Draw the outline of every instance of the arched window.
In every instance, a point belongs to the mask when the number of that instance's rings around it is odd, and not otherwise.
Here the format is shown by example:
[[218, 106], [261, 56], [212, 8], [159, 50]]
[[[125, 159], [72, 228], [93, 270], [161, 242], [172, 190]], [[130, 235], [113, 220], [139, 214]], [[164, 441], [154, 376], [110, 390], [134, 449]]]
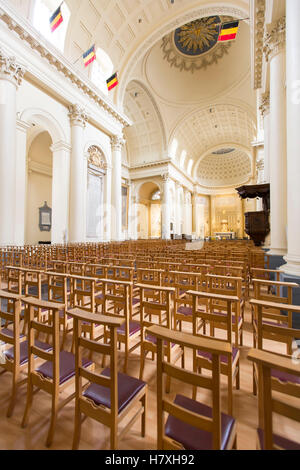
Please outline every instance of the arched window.
[[96, 59], [93, 64], [92, 69], [91, 76], [91, 80], [103, 93], [107, 95], [108, 93], [107, 85], [106, 80], [112, 76], [113, 72], [114, 66], [110, 58], [106, 52], [102, 48], [97, 48], [96, 53]]
[[57, 29], [53, 33], [51, 30], [49, 20], [52, 14], [56, 11], [59, 6], [59, 0], [36, 0], [33, 15], [33, 25], [38, 31], [42, 35], [58, 49], [62, 52], [64, 52], [64, 48], [66, 35], [69, 21], [71, 14], [69, 8], [65, 2], [62, 4], [61, 9], [63, 21]]
[[193, 162], [194, 164], [193, 159], [190, 159], [188, 163], [187, 169], [187, 173], [191, 176], [193, 164]]
[[176, 154], [178, 147], [178, 143], [177, 139], [174, 138], [171, 145], [170, 153], [170, 157], [172, 160], [176, 158]]
[[187, 154], [186, 150], [183, 150], [181, 154], [180, 161], [180, 167], [183, 168], [184, 168], [184, 166]]

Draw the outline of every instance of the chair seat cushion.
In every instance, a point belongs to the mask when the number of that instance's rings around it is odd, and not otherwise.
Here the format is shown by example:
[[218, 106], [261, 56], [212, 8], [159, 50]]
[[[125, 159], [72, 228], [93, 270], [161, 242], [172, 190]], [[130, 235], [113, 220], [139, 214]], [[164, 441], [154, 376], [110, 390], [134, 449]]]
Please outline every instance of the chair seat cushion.
[[[273, 434], [273, 443], [277, 446], [285, 450], [300, 450], [300, 444], [275, 434]], [[257, 432], [261, 449], [264, 450], [264, 431], [258, 427]]]
[[[226, 317], [227, 315], [226, 313], [216, 312], [215, 312], [216, 314]], [[236, 315], [232, 315], [232, 323], [235, 324], [236, 320]], [[240, 321], [241, 323], [243, 319], [240, 315], [238, 318], [238, 322], [240, 325]]]
[[[185, 423], [170, 415], [166, 423], [165, 430], [165, 434], [170, 438], [181, 444], [187, 450], [213, 450], [213, 438], [212, 433], [205, 431]], [[200, 415], [211, 418], [212, 416], [212, 408], [208, 406], [181, 395], [176, 395], [174, 403], [175, 404]], [[221, 415], [221, 450], [225, 450], [235, 423], [234, 418], [223, 413]]]
[[[212, 360], [212, 354], [208, 352], [198, 350], [197, 353], [200, 356], [207, 359]], [[239, 351], [239, 349], [234, 347], [232, 349], [232, 362], [234, 361]], [[228, 356], [225, 355], [220, 357], [221, 363], [229, 364], [228, 363]]]
[[95, 297], [95, 299], [102, 300], [103, 299], [103, 295], [101, 292], [99, 295], [98, 293]]
[[[141, 390], [146, 386], [145, 382], [135, 378], [122, 373], [118, 373], [118, 413], [121, 413], [122, 411]], [[111, 405], [110, 389], [106, 387], [95, 384], [91, 384], [87, 389], [84, 394], [85, 397], [90, 399], [97, 405], [102, 405], [110, 409]], [[100, 374], [110, 378], [110, 369], [108, 368], [101, 372]]]
[[192, 307], [182, 306], [177, 309], [177, 313], [181, 314], [185, 316], [191, 316], [193, 315], [193, 311]]
[[134, 306], [140, 303], [140, 299], [138, 298], [132, 298], [132, 305]]
[[[60, 385], [64, 383], [74, 376], [75, 376], [75, 357], [72, 353], [65, 351], [61, 351], [59, 355], [59, 368], [60, 374], [59, 381]], [[46, 378], [53, 380], [53, 362], [47, 361], [40, 366], [37, 371]], [[83, 357], [82, 361], [83, 367], [89, 367], [93, 362]]]
[[273, 369], [271, 369], [271, 374], [272, 378], [275, 378], [279, 380], [280, 382], [285, 383], [290, 382], [288, 383], [299, 384], [300, 386], [300, 377], [295, 376], [291, 374], [279, 370]]
[[[25, 341], [21, 343], [20, 344], [20, 365], [22, 365], [28, 362], [28, 343], [29, 342]], [[52, 348], [49, 344], [41, 342], [36, 340], [35, 342], [35, 346], [47, 352], [51, 351], [53, 349]], [[10, 348], [4, 352], [4, 354], [8, 360], [13, 361], [14, 359], [14, 348]]]
[[[14, 335], [13, 331], [7, 328], [3, 328], [2, 330], [1, 328], [1, 333], [4, 335], [8, 336], [9, 338], [13, 338], [14, 336]], [[21, 333], [20, 336], [20, 338], [23, 338], [24, 336], [25, 335]]]
[[[134, 321], [129, 321], [129, 336], [131, 336], [135, 334], [141, 330], [140, 324], [138, 322]], [[123, 323], [122, 326], [117, 329], [117, 333], [123, 335], [125, 335], [125, 323]]]

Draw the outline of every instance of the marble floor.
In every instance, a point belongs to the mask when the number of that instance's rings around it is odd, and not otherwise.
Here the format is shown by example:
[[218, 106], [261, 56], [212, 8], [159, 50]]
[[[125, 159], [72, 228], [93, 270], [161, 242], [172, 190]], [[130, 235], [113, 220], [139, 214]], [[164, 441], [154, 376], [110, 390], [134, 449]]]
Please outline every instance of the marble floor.
[[[26, 401], [26, 386], [20, 388], [16, 407], [13, 416], [9, 419], [5, 416], [9, 401], [11, 385], [11, 377], [9, 373], [0, 376], [0, 449], [12, 450], [17, 449], [46, 449], [45, 444], [49, 423], [51, 402], [50, 395], [40, 391], [35, 396], [28, 426], [25, 430], [20, 427]], [[234, 392], [234, 416], [237, 422], [238, 449], [247, 450], [256, 448], [256, 429], [258, 420], [257, 411], [257, 398], [252, 395], [252, 364], [247, 359], [247, 354], [252, 345], [252, 337], [249, 312], [247, 307], [244, 334], [244, 345], [241, 349], [241, 389]], [[123, 450], [156, 450], [156, 364], [149, 359], [146, 363], [144, 380], [148, 383], [149, 390], [148, 397], [147, 433], [145, 438], [140, 437], [140, 420], [135, 424], [119, 443], [119, 448]], [[80, 449], [92, 450], [109, 449], [109, 432], [106, 427], [89, 418], [83, 424], [80, 445]], [[59, 412], [52, 449], [71, 449], [73, 434], [74, 410], [74, 400]], [[285, 436], [299, 440], [300, 428], [294, 422], [283, 418], [275, 420], [275, 429]], [[139, 348], [130, 356], [128, 374], [137, 377], [139, 373]], [[188, 386], [184, 387], [180, 382], [172, 382], [171, 398], [178, 392], [191, 397], [191, 390]], [[226, 412], [227, 402], [226, 378], [222, 376], [222, 410]], [[210, 400], [209, 391], [199, 391], [197, 398], [209, 404]], [[71, 393], [74, 389], [72, 385], [63, 392], [61, 399]], [[186, 359], [186, 367], [191, 368], [191, 356], [188, 352]], [[123, 361], [122, 352], [119, 353], [120, 367]], [[277, 347], [277, 353], [285, 351]]]

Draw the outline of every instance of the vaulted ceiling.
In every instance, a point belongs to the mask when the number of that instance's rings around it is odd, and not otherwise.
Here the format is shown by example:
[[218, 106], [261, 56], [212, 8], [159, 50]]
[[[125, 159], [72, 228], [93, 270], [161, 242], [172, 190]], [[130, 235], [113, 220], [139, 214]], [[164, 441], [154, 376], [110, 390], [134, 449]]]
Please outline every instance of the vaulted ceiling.
[[[128, 161], [132, 166], [167, 158], [174, 138], [179, 142], [175, 158], [179, 164], [183, 150], [187, 153], [183, 170], [187, 172], [187, 165], [192, 160], [192, 174], [196, 179], [199, 164], [211, 149], [229, 145], [248, 152], [256, 135], [256, 97], [250, 83], [250, 29], [248, 21], [241, 22], [236, 42], [223, 46], [211, 40], [210, 46], [194, 57], [182, 49], [174, 47], [174, 34], [177, 29], [193, 21], [217, 15], [221, 21], [231, 18], [248, 18], [250, 13], [249, 0], [223, 0], [219, 2], [208, 0], [174, 0], [173, 4], [168, 0], [65, 0], [70, 10], [71, 15], [66, 38], [64, 54], [72, 63], [94, 43], [107, 52], [119, 74], [119, 85], [109, 96], [132, 120], [133, 126], [126, 130]], [[36, 0], [9, 0], [29, 21]], [[233, 166], [243, 166], [240, 153], [235, 153], [230, 158]], [[90, 74], [90, 68], [85, 70], [80, 60], [76, 65], [83, 73]], [[210, 162], [215, 157], [219, 167], [225, 156], [210, 156]], [[245, 180], [245, 165], [240, 173], [240, 179]], [[47, 3], [59, 4], [53, 0], [40, 0]], [[223, 163], [228, 165], [229, 158]], [[236, 165], [232, 160], [236, 156]]]

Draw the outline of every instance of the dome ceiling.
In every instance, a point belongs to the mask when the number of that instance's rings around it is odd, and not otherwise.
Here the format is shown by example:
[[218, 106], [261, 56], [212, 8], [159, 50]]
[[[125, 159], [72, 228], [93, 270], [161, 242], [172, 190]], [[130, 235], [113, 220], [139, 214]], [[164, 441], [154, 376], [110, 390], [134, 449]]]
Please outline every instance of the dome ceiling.
[[250, 148], [251, 144], [255, 137], [256, 129], [254, 121], [244, 109], [231, 105], [217, 105], [202, 109], [186, 117], [180, 124], [174, 132], [174, 136], [180, 143], [182, 148], [185, 148], [189, 156], [196, 161], [211, 148], [215, 147], [235, 144]]
[[231, 152], [223, 155], [209, 154], [202, 159], [198, 167], [197, 174], [198, 181], [202, 186], [211, 187], [223, 187], [236, 185], [246, 183], [251, 176], [251, 162], [249, 156], [244, 151], [238, 150], [234, 150]]

